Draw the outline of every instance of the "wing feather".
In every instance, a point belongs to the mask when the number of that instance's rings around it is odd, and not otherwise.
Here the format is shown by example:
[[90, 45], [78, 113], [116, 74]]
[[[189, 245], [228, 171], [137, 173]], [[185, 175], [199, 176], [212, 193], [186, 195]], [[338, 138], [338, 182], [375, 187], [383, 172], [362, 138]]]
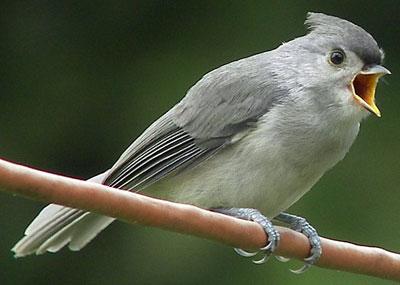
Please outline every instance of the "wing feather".
[[130, 158], [126, 160], [111, 172], [105, 182], [109, 186], [117, 188], [122, 188], [134, 191], [139, 191], [161, 179], [175, 171], [179, 170], [181, 171], [188, 166], [194, 167], [196, 163], [199, 163], [215, 152], [217, 148], [209, 149], [198, 147], [194, 138], [180, 128], [176, 127], [175, 129], [157, 139], [151, 140], [150, 144], [133, 154]]
[[273, 76], [268, 67], [271, 54], [267, 52], [225, 65], [207, 74], [189, 90], [184, 99], [149, 127], [128, 149], [113, 166], [105, 183], [113, 187], [138, 191], [171, 174], [177, 175], [196, 166], [212, 156], [220, 150], [237, 141], [257, 125], [258, 119], [284, 98], [286, 93], [273, 84]]

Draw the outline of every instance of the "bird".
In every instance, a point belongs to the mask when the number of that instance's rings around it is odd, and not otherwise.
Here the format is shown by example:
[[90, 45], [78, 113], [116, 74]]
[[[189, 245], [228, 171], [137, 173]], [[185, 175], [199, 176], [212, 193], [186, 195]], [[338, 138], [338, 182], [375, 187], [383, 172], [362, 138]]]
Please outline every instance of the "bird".
[[[344, 158], [359, 132], [360, 122], [370, 114], [381, 117], [380, 111], [375, 103], [375, 90], [380, 77], [391, 72], [383, 66], [384, 53], [375, 40], [367, 31], [347, 20], [321, 13], [308, 12], [304, 23], [308, 30], [306, 34], [281, 44], [277, 48], [225, 64], [207, 73], [189, 89], [184, 98], [147, 128], [122, 154], [111, 168], [88, 180], [116, 188], [143, 193], [153, 197], [191, 204], [224, 214], [257, 222], [262, 226], [268, 236], [268, 243], [261, 249], [265, 256], [254, 263], [264, 263], [271, 255], [279, 244], [279, 234], [272, 223], [279, 221], [306, 235], [310, 241], [311, 251], [302, 268], [292, 272], [303, 273], [320, 257], [322, 251], [321, 242], [317, 232], [304, 218], [283, 212], [310, 190], [323, 174]], [[54, 204], [50, 204], [42, 210], [25, 231], [24, 236], [12, 249], [16, 257], [58, 251], [67, 244], [72, 251], [80, 250], [115, 219], [86, 211]], [[249, 257], [255, 254], [241, 249], [235, 249], [240, 255]]]

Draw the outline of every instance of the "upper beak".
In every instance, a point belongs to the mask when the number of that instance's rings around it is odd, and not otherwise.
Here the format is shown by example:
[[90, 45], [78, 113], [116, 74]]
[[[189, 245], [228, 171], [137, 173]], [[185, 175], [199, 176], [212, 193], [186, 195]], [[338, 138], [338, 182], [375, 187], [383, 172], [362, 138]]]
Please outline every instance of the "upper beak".
[[378, 108], [375, 104], [375, 91], [377, 83], [379, 78], [384, 75], [391, 74], [389, 70], [384, 67], [380, 65], [370, 65], [363, 70], [356, 74], [356, 75], [352, 80], [350, 84], [350, 88], [354, 97], [357, 101], [362, 106], [369, 111], [379, 117], [382, 116]]

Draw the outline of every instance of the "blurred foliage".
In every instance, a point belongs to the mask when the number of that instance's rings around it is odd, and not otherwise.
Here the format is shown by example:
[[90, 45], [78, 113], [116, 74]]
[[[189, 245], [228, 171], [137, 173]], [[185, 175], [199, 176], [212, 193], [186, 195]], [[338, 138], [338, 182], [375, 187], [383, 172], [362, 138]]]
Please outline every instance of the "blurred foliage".
[[[400, 60], [398, 43], [400, 4], [395, 1], [198, 1], [2, 1], [0, 5], [0, 93], [0, 157], [38, 168], [75, 177], [88, 178], [108, 168], [118, 156], [149, 124], [183, 97], [187, 89], [205, 73], [225, 63], [273, 48], [283, 42], [305, 33], [303, 22], [307, 11], [319, 11], [349, 19], [367, 29], [386, 51], [386, 66], [394, 73], [379, 85], [377, 98], [383, 117], [379, 119], [371, 116], [363, 125], [360, 135], [346, 159], [324, 176], [314, 189], [288, 211], [307, 217], [323, 236], [382, 247], [400, 252], [399, 232], [400, 228], [399, 157], [400, 153], [398, 77]], [[14, 260], [9, 250], [22, 235], [24, 228], [43, 205], [36, 202], [0, 193], [0, 223], [3, 229], [0, 244], [0, 279], [1, 284], [296, 284], [387, 284], [391, 282], [374, 278], [316, 268], [298, 277], [287, 270], [302, 265], [297, 260], [283, 265], [272, 258], [266, 265], [258, 266], [235, 255], [230, 248], [209, 241], [159, 230], [118, 223], [114, 223], [83, 250], [75, 253], [65, 249], [60, 253]]]

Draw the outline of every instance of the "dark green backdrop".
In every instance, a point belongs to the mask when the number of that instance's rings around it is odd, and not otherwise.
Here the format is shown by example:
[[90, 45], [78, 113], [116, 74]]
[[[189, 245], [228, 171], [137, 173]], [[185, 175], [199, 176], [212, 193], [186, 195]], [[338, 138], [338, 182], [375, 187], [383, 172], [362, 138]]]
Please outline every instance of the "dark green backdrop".
[[[108, 168], [129, 143], [154, 120], [184, 96], [187, 89], [206, 72], [228, 62], [273, 48], [283, 42], [305, 33], [303, 22], [307, 11], [321, 11], [351, 20], [369, 31], [386, 51], [386, 66], [394, 73], [378, 86], [377, 102], [382, 112], [382, 118], [370, 117], [363, 124], [359, 137], [346, 159], [326, 175], [290, 212], [307, 217], [323, 236], [400, 251], [399, 128], [399, 27], [400, 3], [395, 1], [105, 1], [2, 1], [0, 5], [0, 157], [42, 169], [75, 177], [87, 178]], [[229, 247], [193, 237], [116, 222], [79, 253], [63, 250], [57, 254], [14, 259], [9, 249], [22, 235], [25, 227], [43, 204], [0, 193], [0, 284], [284, 284], [390, 284], [380, 279], [315, 268], [300, 276], [289, 273], [288, 269], [301, 266], [301, 262], [280, 263], [273, 258], [265, 265], [257, 266], [235, 254]]]

